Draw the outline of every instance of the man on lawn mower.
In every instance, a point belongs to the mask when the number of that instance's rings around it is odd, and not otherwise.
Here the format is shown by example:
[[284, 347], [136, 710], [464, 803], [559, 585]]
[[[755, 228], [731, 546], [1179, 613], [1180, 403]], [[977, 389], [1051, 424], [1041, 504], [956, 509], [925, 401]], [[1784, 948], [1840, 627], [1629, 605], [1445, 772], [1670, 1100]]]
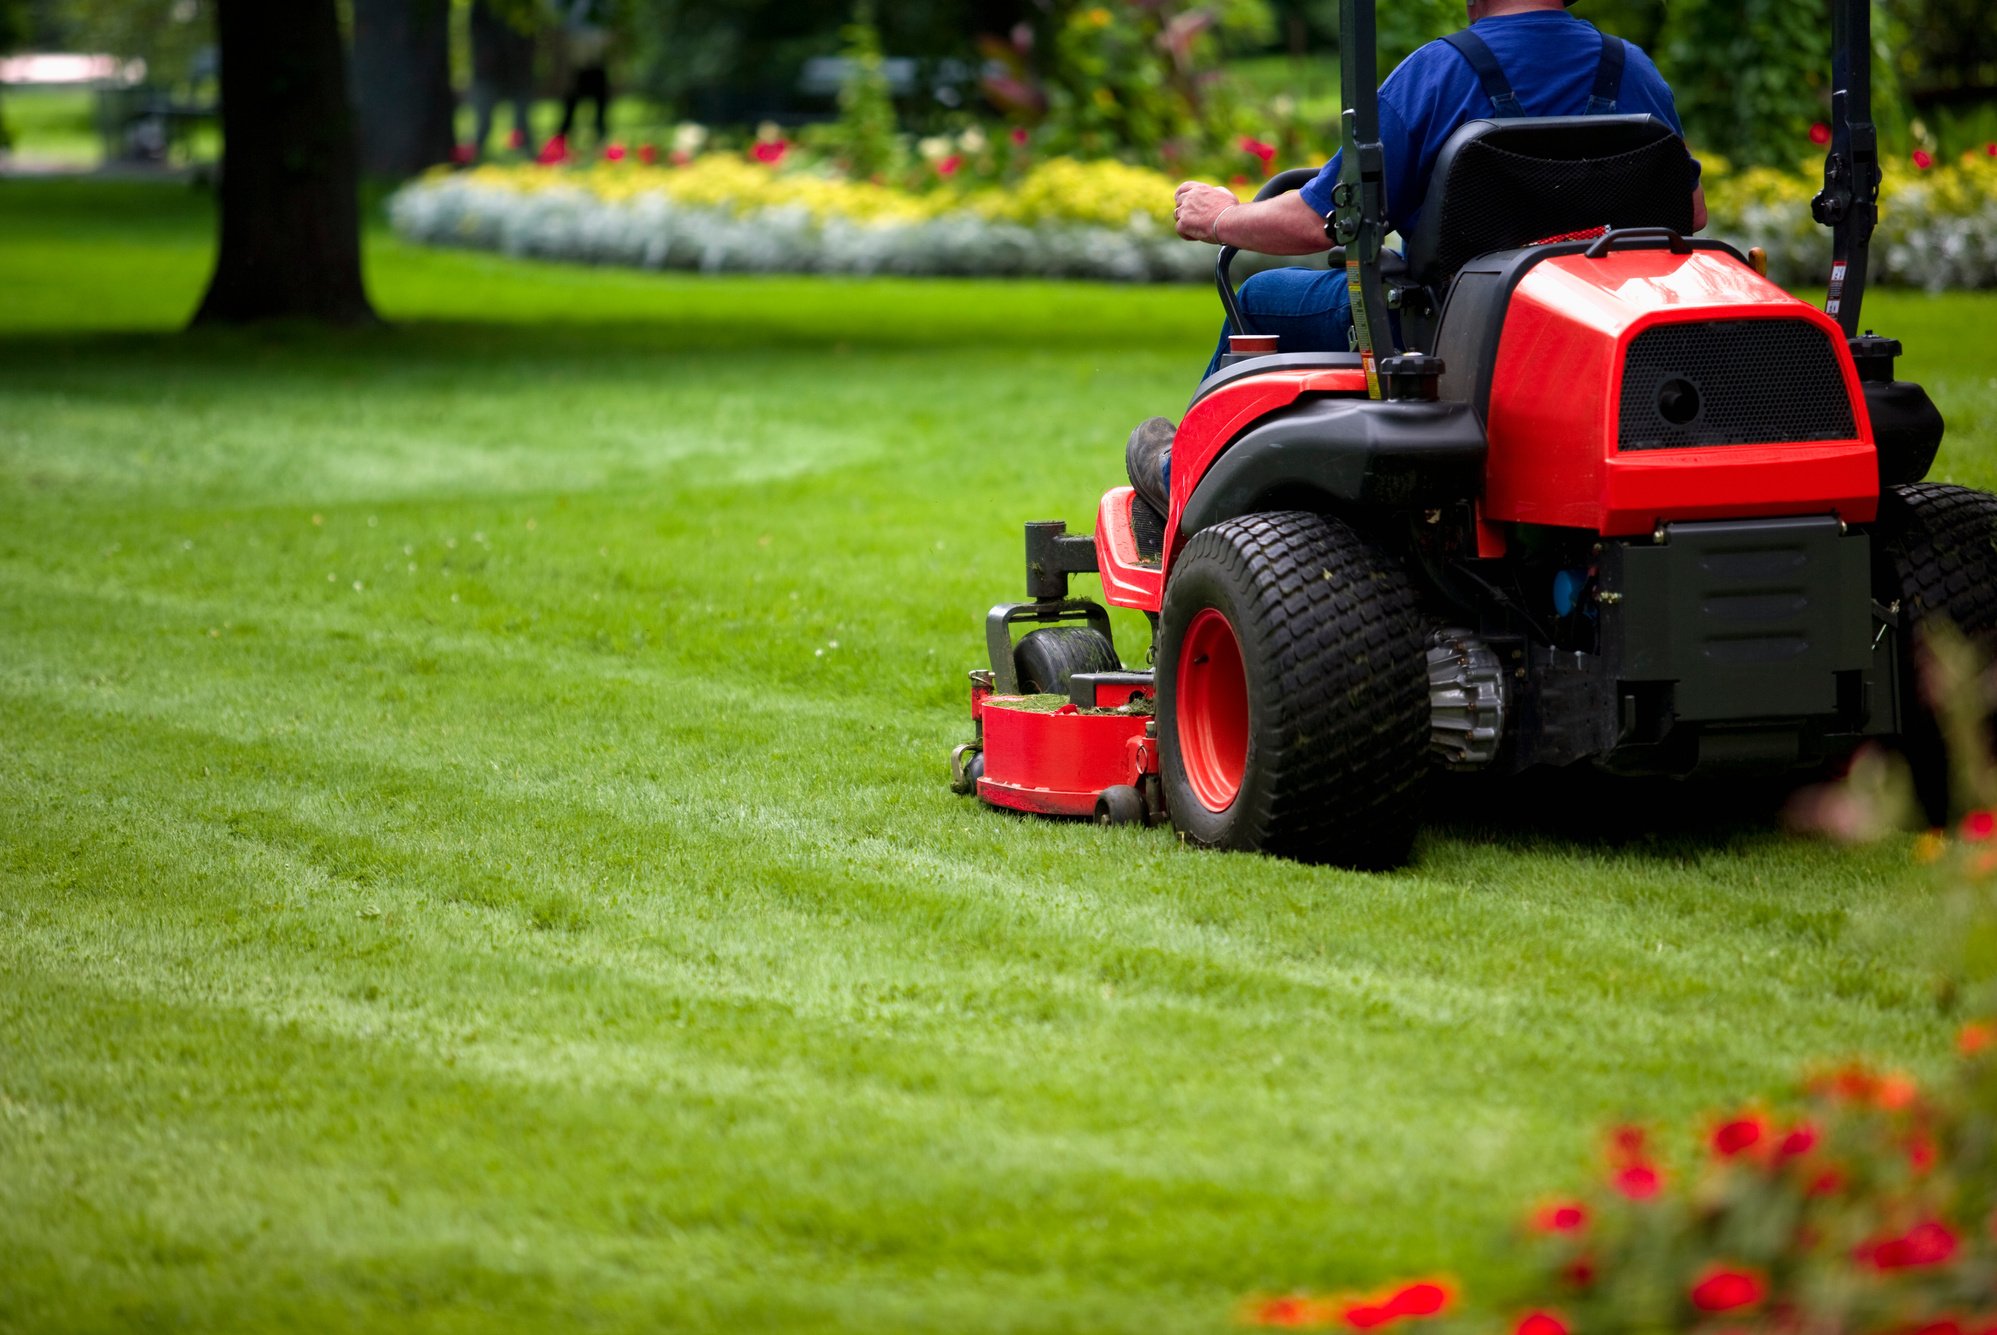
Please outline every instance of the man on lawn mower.
[[[1414, 231], [1438, 153], [1457, 128], [1475, 119], [1625, 113], [1655, 115], [1682, 132], [1671, 92], [1647, 54], [1565, 12], [1572, 0], [1467, 0], [1470, 29], [1421, 47], [1395, 70], [1380, 87], [1380, 138], [1386, 152], [1387, 221], [1404, 235]], [[1222, 187], [1187, 181], [1176, 190], [1175, 224], [1181, 238], [1269, 254], [1302, 255], [1327, 250], [1325, 227], [1339, 175], [1342, 153], [1298, 191], [1248, 203]], [[1277, 334], [1282, 352], [1344, 350], [1350, 346], [1351, 303], [1344, 269], [1281, 268], [1253, 275], [1239, 288], [1239, 304], [1259, 332]], [[1159, 416], [1137, 426], [1127, 443], [1126, 468], [1137, 495], [1162, 517], [1169, 512], [1169, 466], [1174, 424]], [[1694, 183], [1694, 230], [1706, 224], [1703, 190]], [[1225, 327], [1205, 375], [1217, 370], [1229, 344]]]

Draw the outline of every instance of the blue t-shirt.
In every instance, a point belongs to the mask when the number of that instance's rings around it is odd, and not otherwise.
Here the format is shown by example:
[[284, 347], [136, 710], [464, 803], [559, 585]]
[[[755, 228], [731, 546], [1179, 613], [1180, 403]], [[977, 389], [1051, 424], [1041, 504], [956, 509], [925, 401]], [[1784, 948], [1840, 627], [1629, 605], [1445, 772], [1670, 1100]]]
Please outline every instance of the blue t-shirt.
[[[1494, 116], [1495, 108], [1467, 60], [1449, 44], [1438, 40], [1422, 47], [1395, 69], [1380, 88], [1379, 127], [1384, 154], [1389, 226], [1405, 235], [1414, 231], [1437, 157], [1450, 135], [1468, 121]], [[1486, 18], [1470, 29], [1490, 47], [1527, 116], [1585, 115], [1600, 65], [1603, 38], [1595, 27], [1563, 10], [1543, 10]], [[1671, 92], [1650, 58], [1633, 43], [1626, 43], [1627, 57], [1616, 112], [1656, 115], [1683, 134]], [[1315, 212], [1329, 215], [1343, 151], [1298, 192]]]

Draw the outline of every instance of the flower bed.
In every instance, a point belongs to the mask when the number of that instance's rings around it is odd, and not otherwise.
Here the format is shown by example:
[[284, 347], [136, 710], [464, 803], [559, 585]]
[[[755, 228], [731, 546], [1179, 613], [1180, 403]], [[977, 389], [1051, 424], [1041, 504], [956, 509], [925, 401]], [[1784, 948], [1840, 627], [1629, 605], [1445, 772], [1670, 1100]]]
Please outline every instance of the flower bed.
[[[927, 190], [842, 178], [827, 168], [796, 168], [782, 148], [759, 143], [746, 156], [715, 151], [675, 166], [621, 159], [573, 169], [523, 165], [431, 174], [401, 189], [389, 203], [394, 228], [410, 241], [580, 262], [707, 271], [1083, 278], [1125, 281], [1204, 281], [1211, 272], [1212, 250], [1177, 240], [1171, 226], [1172, 177], [1112, 161], [1045, 160], [1006, 184], [972, 183], [942, 170]], [[1922, 156], [1888, 168], [1872, 274], [1874, 282], [1938, 290], [1997, 287], [1997, 144], [1942, 165]], [[1760, 169], [1734, 173], [1710, 163], [1711, 236], [1767, 250], [1775, 280], [1802, 289], [1824, 284], [1829, 264], [1829, 236], [1809, 215], [1815, 184], [1807, 175]]]
[[618, 162], [567, 171], [525, 166], [436, 173], [402, 188], [389, 203], [391, 221], [400, 235], [421, 243], [471, 247], [549, 259], [714, 272], [1016, 276], [1144, 281], [1194, 279], [1211, 273], [1212, 252], [1176, 239], [1169, 220], [1174, 182], [1161, 174], [1116, 163], [1056, 159], [1031, 169], [1014, 185], [912, 191], [807, 172], [784, 172], [730, 155], [712, 154], [677, 167]]
[[[1997, 287], [1997, 143], [1940, 164], [1923, 152], [1904, 164], [1889, 162], [1882, 191], [1880, 228], [1872, 252], [1871, 281], [1935, 291]], [[1761, 168], [1730, 175], [1709, 162], [1710, 233], [1743, 246], [1761, 246], [1769, 253], [1772, 278], [1792, 287], [1821, 287], [1827, 282], [1829, 261], [1828, 233], [1811, 219], [1810, 201], [1818, 185], [1807, 176]]]

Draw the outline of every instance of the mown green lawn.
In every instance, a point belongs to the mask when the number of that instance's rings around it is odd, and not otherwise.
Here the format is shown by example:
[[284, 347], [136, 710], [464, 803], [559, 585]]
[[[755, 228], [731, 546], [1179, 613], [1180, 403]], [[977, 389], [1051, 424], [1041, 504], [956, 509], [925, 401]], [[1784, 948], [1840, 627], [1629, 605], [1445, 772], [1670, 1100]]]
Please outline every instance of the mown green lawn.
[[[530, 265], [372, 243], [370, 274], [390, 331], [176, 335], [206, 272], [206, 201], [180, 188], [0, 184], [0, 1328], [289, 1328], [1171, 1332], [1223, 1329], [1238, 1294], [1448, 1271], [1496, 1294], [1517, 1264], [1507, 1231], [1521, 1205], [1590, 1171], [1593, 1128], [1618, 1115], [1675, 1117], [1775, 1090], [1811, 1060], [1856, 1053], [1923, 1070], [1948, 1044], [1915, 934], [1930, 895], [1903, 842], [1850, 852], [1780, 834], [1773, 802], [1691, 801], [1677, 790], [1528, 787], [1493, 812], [1444, 801], [1410, 871], [1369, 877], [1181, 848], [1168, 834], [1024, 821], [976, 809], [943, 786], [985, 606], [1019, 589], [1021, 520], [1062, 515], [1085, 527], [1134, 420], [1181, 404], [1215, 325], [1207, 292], [1018, 284], [705, 280]], [[1996, 298], [1875, 298], [1955, 424], [1949, 475], [1997, 482]]]

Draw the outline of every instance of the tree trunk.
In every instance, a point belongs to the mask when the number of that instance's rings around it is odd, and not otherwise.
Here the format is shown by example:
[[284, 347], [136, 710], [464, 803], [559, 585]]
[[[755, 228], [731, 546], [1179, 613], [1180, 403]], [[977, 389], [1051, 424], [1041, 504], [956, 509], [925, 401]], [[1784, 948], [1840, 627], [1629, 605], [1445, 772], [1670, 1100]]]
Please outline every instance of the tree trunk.
[[370, 176], [401, 180], [450, 159], [455, 142], [450, 64], [450, 5], [448, 0], [353, 0], [354, 32], [354, 92], [360, 132], [361, 169]]
[[289, 318], [349, 324], [375, 321], [362, 281], [354, 140], [336, 0], [217, 0], [224, 155], [220, 187], [220, 242], [215, 272], [194, 321], [195, 325]]

